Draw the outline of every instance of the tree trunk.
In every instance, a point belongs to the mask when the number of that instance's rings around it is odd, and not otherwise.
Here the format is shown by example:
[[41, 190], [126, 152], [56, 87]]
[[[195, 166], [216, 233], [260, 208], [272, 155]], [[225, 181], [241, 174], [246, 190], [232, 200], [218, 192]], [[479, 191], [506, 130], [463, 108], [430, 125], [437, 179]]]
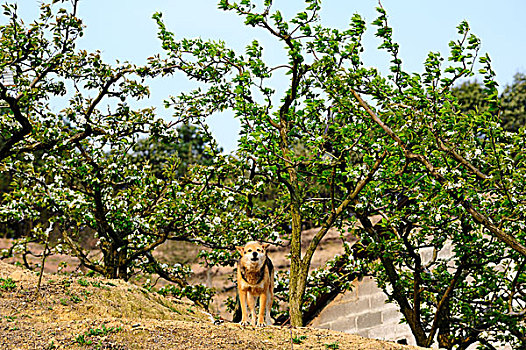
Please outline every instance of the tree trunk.
[[306, 283], [308, 272], [308, 268], [305, 268], [305, 265], [300, 262], [300, 264], [293, 274], [293, 270], [291, 266], [291, 274], [289, 290], [289, 313], [292, 327], [304, 327], [304, 322], [302, 308], [304, 300], [304, 296], [306, 288]]
[[117, 277], [118, 278], [127, 281], [129, 278], [128, 267], [126, 262], [127, 258], [127, 246], [121, 246], [121, 249], [116, 251], [116, 259], [117, 263], [116, 265], [117, 273], [116, 271]]
[[438, 324], [439, 330], [437, 339], [439, 344], [440, 348], [448, 349], [449, 350], [453, 348], [453, 344], [451, 336], [450, 322], [450, 314], [449, 299], [448, 299], [445, 306], [439, 311], [439, 320]]
[[101, 249], [103, 254], [104, 270], [105, 270], [104, 277], [111, 279], [121, 279], [127, 281], [129, 277], [128, 274], [128, 270], [126, 262], [127, 252], [127, 247], [124, 245], [118, 245], [114, 242], [101, 245]]
[[304, 276], [304, 266], [301, 257], [301, 214], [299, 205], [294, 197], [292, 197], [291, 214], [292, 223], [291, 224], [292, 228], [291, 247], [290, 254], [291, 264], [289, 280], [289, 313], [292, 327], [303, 327], [303, 322], [302, 307], [305, 288], [306, 276]]

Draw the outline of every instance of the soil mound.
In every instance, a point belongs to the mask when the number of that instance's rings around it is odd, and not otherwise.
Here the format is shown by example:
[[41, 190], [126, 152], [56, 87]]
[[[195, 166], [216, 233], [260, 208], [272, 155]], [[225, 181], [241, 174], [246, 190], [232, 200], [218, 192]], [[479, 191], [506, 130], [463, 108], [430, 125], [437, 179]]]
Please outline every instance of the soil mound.
[[307, 328], [295, 329], [274, 327], [256, 328], [244, 328], [229, 322], [218, 322], [209, 314], [190, 303], [163, 296], [126, 282], [81, 276], [44, 274], [39, 292], [37, 290], [38, 276], [34, 273], [0, 261], [0, 345], [5, 349], [203, 349], [207, 350], [224, 349], [240, 350], [255, 349], [361, 349], [366, 350], [389, 349], [416, 349], [396, 344], [362, 338], [358, 336], [331, 331]]

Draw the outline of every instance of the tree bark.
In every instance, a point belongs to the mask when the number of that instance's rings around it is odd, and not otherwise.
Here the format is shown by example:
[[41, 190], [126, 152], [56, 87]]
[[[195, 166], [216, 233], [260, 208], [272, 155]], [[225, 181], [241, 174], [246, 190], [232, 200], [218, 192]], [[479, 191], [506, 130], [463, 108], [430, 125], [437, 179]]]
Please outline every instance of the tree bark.
[[[306, 282], [308, 274], [308, 266], [300, 262], [299, 270], [294, 274], [294, 278], [290, 280], [289, 295], [289, 313], [292, 327], [304, 327], [304, 321], [302, 309], [306, 287]], [[292, 268], [291, 273], [292, 275]]]
[[295, 195], [291, 194], [292, 200], [291, 210], [292, 226], [292, 231], [290, 257], [291, 261], [289, 292], [289, 313], [292, 327], [303, 327], [303, 317], [301, 308], [303, 303], [305, 287], [306, 276], [302, 276], [304, 268], [301, 256], [301, 214], [299, 204]]
[[126, 263], [127, 253], [127, 249], [126, 245], [119, 245], [114, 242], [101, 245], [101, 249], [103, 254], [104, 270], [104, 277], [111, 279], [121, 279], [127, 281], [129, 277], [128, 272], [128, 268]]

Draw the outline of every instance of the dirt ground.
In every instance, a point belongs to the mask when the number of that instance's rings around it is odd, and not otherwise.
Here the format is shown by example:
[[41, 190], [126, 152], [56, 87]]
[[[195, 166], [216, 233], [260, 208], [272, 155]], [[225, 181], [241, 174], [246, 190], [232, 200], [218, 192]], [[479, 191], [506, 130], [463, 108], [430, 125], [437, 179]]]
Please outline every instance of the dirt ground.
[[39, 292], [37, 293], [38, 276], [33, 272], [0, 261], [0, 346], [4, 349], [202, 349], [206, 350], [219, 349], [244, 350], [251, 349], [361, 349], [365, 350], [390, 349], [417, 349], [392, 343], [362, 338], [358, 336], [333, 331], [307, 328], [296, 329], [275, 327], [256, 328], [240, 326], [229, 322], [217, 322], [212, 316], [190, 303], [164, 297], [132, 284], [121, 281], [70, 275], [44, 274]]

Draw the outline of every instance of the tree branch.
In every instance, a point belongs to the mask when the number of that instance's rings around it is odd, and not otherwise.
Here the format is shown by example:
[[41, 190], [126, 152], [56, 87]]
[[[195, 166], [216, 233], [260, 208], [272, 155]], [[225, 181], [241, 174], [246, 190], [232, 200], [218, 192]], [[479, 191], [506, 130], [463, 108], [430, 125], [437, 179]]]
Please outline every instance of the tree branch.
[[449, 299], [461, 277], [465, 267], [467, 256], [463, 256], [461, 260], [459, 265], [455, 273], [442, 297], [437, 305], [434, 317], [428, 337], [426, 346], [430, 347], [434, 341], [435, 335], [438, 329], [438, 325], [440, 321], [440, 316], [443, 309], [448, 303]]
[[325, 222], [322, 228], [318, 231], [309, 244], [304, 257], [302, 260], [306, 261], [310, 261], [319, 243], [333, 225], [335, 221], [350, 204], [355, 202], [358, 196], [363, 189], [371, 180], [374, 175], [381, 165], [383, 161], [388, 154], [385, 150], [376, 161], [365, 178], [361, 179], [356, 185], [353, 191], [349, 192], [347, 196]]
[[472, 205], [464, 196], [446, 188], [447, 181], [438, 171], [425, 156], [411, 152], [408, 148], [393, 130], [383, 122], [355, 90], [350, 90], [360, 105], [367, 113], [373, 121], [381, 127], [387, 135], [393, 139], [399, 146], [408, 160], [414, 160], [419, 162], [424, 165], [430, 175], [432, 175], [443, 187], [449, 195], [462, 205], [477, 223], [481, 224], [485, 227], [495, 236], [501, 241], [507, 244], [508, 246], [526, 257], [526, 247], [520, 243], [517, 239], [500, 229], [487, 217], [475, 209]]

